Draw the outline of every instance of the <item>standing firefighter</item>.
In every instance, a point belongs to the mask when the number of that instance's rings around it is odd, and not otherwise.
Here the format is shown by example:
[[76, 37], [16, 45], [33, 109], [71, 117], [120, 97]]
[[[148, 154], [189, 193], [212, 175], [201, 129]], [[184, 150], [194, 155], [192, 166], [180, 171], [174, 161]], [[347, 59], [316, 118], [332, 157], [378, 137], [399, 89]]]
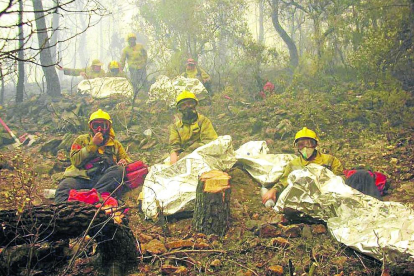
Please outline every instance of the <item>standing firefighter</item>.
[[56, 67], [60, 70], [63, 70], [65, 75], [77, 76], [81, 76], [85, 79], [92, 79], [96, 78], [105, 77], [105, 72], [102, 68], [102, 64], [99, 59], [94, 59], [91, 64], [91, 66], [83, 69], [76, 69], [66, 68], [58, 66]]
[[[89, 123], [90, 133], [81, 135], [77, 137], [71, 147], [70, 156], [71, 165], [66, 170], [64, 174], [65, 179], [61, 181], [56, 191], [55, 200], [57, 203], [62, 202], [67, 200], [71, 189], [79, 190], [80, 189], [90, 189], [95, 188], [99, 193], [106, 192], [113, 192], [123, 180], [124, 174], [124, 166], [131, 161], [120, 142], [115, 139], [115, 134], [112, 125], [112, 121], [109, 114], [100, 109], [90, 115]], [[121, 196], [123, 187], [115, 193], [115, 196]]]
[[178, 109], [182, 115], [182, 119], [178, 121], [170, 126], [170, 133], [169, 142], [171, 150], [170, 153], [170, 162], [173, 164], [186, 155], [190, 153], [199, 147], [208, 143], [214, 140], [218, 137], [210, 120], [206, 117], [196, 111], [196, 105], [199, 103], [196, 97], [192, 92], [184, 91], [177, 96], [176, 103]]
[[319, 142], [319, 138], [315, 132], [305, 127], [303, 129], [297, 132], [295, 136], [294, 145], [300, 155], [290, 162], [285, 168], [282, 176], [276, 184], [262, 196], [262, 201], [265, 205], [268, 200], [276, 201], [276, 195], [281, 193], [287, 185], [287, 180], [288, 176], [292, 171], [304, 168], [306, 165], [313, 163], [323, 166], [327, 168], [337, 175], [343, 175], [343, 167], [339, 159], [331, 155], [320, 153], [316, 148]]
[[209, 74], [204, 70], [201, 67], [197, 66], [195, 60], [191, 58], [187, 60], [186, 69], [186, 71], [181, 75], [187, 78], [195, 78], [200, 80], [209, 93], [212, 93], [211, 88], [211, 78]]
[[120, 63], [120, 69], [123, 70], [127, 61], [130, 74], [130, 79], [134, 89], [134, 95], [136, 95], [141, 88], [145, 88], [146, 82], [146, 73], [147, 53], [142, 44], [136, 42], [136, 35], [131, 33], [127, 37], [128, 46], [125, 47], [122, 51]]

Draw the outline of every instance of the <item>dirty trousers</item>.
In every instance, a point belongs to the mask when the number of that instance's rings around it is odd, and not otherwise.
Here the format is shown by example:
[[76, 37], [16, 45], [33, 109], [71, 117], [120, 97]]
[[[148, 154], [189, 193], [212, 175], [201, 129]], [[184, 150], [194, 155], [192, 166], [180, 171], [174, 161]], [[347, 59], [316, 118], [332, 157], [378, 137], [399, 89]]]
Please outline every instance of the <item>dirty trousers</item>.
[[146, 77], [147, 77], [146, 73], [146, 69], [145, 67], [141, 69], [129, 68], [130, 76], [130, 80], [132, 84], [134, 91], [134, 95], [138, 95], [137, 94], [141, 89], [145, 91], [146, 87]]
[[[113, 166], [105, 170], [103, 174], [98, 174], [90, 179], [86, 179], [78, 177], [69, 177], [64, 179], [60, 182], [55, 194], [55, 202], [58, 203], [62, 202], [67, 201], [71, 189], [79, 190], [82, 189], [90, 189], [95, 188], [99, 193], [108, 192], [113, 192], [122, 182], [124, 175], [124, 166]], [[125, 189], [122, 187], [112, 196], [116, 197], [120, 197]]]

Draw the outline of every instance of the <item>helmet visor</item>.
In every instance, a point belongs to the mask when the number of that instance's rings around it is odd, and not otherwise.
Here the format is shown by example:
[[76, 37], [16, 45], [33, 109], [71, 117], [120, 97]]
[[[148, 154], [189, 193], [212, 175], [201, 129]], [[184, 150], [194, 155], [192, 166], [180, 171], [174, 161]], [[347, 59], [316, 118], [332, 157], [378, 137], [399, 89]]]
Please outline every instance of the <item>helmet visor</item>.
[[110, 126], [109, 122], [105, 121], [92, 121], [90, 124], [91, 129], [95, 131], [102, 130], [108, 130]]
[[192, 109], [196, 107], [196, 101], [192, 99], [187, 99], [180, 101], [177, 107], [179, 108], [177, 109], [181, 111], [189, 108], [191, 108]]
[[317, 143], [316, 140], [309, 138], [301, 138], [296, 141], [295, 145], [298, 149], [302, 149], [306, 147], [308, 148], [312, 148], [316, 147]]

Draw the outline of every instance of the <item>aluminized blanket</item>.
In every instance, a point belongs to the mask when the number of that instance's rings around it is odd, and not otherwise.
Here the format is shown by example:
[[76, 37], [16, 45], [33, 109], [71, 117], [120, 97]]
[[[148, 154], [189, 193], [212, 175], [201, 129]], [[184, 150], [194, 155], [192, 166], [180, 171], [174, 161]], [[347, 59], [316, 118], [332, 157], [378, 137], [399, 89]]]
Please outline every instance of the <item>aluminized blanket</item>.
[[243, 167], [251, 176], [265, 187], [269, 187], [274, 183], [282, 176], [284, 168], [289, 162], [295, 158], [295, 155], [289, 154], [268, 154], [269, 150], [265, 141], [251, 141], [242, 145], [236, 152], [237, 162], [243, 166]]
[[182, 211], [193, 210], [194, 206], [194, 200], [196, 196], [196, 189], [199, 177], [203, 173], [214, 169], [221, 170], [225, 170], [229, 169], [235, 164], [236, 160], [232, 144], [232, 140], [229, 135], [217, 137], [217, 139], [199, 148], [176, 163], [172, 165], [157, 164], [151, 167], [148, 175], [146, 176], [143, 187], [143, 196], [142, 209], [145, 214], [146, 218], [154, 218], [160, 210], [166, 215], [170, 215]]
[[129, 98], [133, 98], [133, 88], [130, 82], [126, 78], [118, 77], [105, 77], [103, 78], [98, 78], [85, 80], [81, 81], [78, 85], [78, 93], [83, 94], [90, 94], [94, 98], [105, 98], [109, 97], [114, 94], [121, 94]]
[[312, 164], [301, 170], [293, 171], [288, 178], [288, 187], [282, 192], [275, 206], [275, 211], [289, 213], [296, 213], [325, 221], [331, 234], [340, 242], [360, 252], [382, 261], [384, 255], [388, 265], [400, 265], [406, 263], [413, 265], [414, 257], [414, 214], [413, 210], [402, 204], [394, 202], [383, 202], [359, 192], [346, 185], [341, 177], [335, 175], [327, 169], [318, 165]]
[[171, 80], [166, 75], [159, 75], [155, 83], [151, 85], [149, 93], [149, 98], [147, 101], [147, 103], [158, 101], [164, 101], [167, 106], [174, 107], [176, 98], [179, 93], [185, 90], [192, 92], [197, 95], [199, 100], [203, 99], [208, 93], [206, 89], [202, 83], [198, 79], [186, 78], [182, 76], [179, 76]]

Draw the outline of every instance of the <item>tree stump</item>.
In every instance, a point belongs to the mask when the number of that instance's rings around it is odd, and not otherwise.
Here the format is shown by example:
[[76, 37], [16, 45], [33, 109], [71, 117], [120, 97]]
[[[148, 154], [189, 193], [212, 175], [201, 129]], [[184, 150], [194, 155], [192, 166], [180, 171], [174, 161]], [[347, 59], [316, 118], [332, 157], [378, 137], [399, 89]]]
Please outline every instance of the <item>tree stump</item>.
[[230, 215], [230, 197], [231, 191], [229, 183], [230, 177], [227, 173], [216, 170], [208, 172], [201, 175], [197, 186], [195, 207], [192, 224], [195, 231], [209, 235], [210, 234], [215, 234], [221, 236], [223, 236], [228, 228]]

